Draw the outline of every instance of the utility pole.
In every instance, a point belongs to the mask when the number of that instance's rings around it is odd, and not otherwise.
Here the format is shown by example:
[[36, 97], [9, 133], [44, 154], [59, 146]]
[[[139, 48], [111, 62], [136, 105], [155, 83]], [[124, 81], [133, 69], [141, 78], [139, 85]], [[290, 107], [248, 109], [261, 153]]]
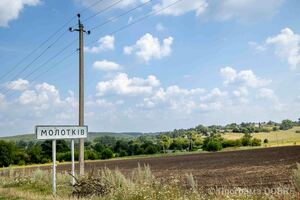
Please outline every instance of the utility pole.
[[[84, 36], [83, 38], [84, 33], [90, 34], [90, 31], [88, 31], [84, 30], [84, 27], [80, 19], [80, 14], [77, 14], [78, 20], [78, 29], [73, 29], [71, 26], [68, 30], [72, 32], [75, 31], [79, 32], [79, 81], [79, 126], [84, 126], [84, 44]], [[79, 172], [80, 176], [84, 176], [84, 139], [79, 139]]]

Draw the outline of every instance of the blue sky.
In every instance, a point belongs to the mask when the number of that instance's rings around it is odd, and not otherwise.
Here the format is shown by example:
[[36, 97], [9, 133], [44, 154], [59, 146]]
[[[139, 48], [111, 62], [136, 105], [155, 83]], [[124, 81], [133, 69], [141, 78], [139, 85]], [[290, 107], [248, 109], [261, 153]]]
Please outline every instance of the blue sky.
[[[298, 119], [300, 115], [300, 91], [299, 87], [300, 51], [300, 2], [296, 0], [222, 0], [182, 0], [170, 7], [177, 0], [154, 0], [120, 18], [94, 30], [92, 28], [106, 21], [146, 2], [145, 0], [69, 0], [65, 1], [53, 0], [1, 0], [0, 5], [0, 59], [1, 63], [0, 84], [0, 135], [32, 133], [36, 124], [77, 124], [78, 120], [78, 54], [75, 53], [58, 65], [55, 64], [77, 49], [77, 41], [59, 55], [43, 65], [49, 59], [78, 37], [77, 32], [68, 33], [68, 27], [77, 24], [76, 14], [80, 11], [83, 20], [106, 8], [112, 7], [106, 11], [84, 22], [86, 30], [92, 29], [92, 35], [85, 35], [85, 122], [91, 131], [136, 131], [151, 132], [193, 127], [198, 124], [222, 124], [246, 121], [254, 122], [271, 120], [280, 121], [285, 118]], [[58, 29], [59, 33], [29, 57], [24, 60], [12, 71], [15, 65]], [[129, 25], [149, 13], [156, 14], [115, 34], [110, 34], [124, 26]], [[60, 34], [64, 35], [40, 57], [30, 65]], [[70, 23], [63, 27], [62, 26], [71, 19]], [[35, 73], [28, 76], [35, 69]], [[48, 71], [40, 76], [43, 71]]]

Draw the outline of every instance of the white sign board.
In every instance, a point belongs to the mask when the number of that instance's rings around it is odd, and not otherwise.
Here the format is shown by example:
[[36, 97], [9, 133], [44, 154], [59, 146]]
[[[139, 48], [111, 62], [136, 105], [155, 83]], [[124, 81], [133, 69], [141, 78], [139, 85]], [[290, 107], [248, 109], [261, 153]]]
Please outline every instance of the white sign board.
[[74, 139], [87, 138], [88, 128], [87, 126], [46, 126], [42, 125], [44, 126], [36, 126], [36, 135], [37, 139], [42, 140], [51, 140], [70, 139]]

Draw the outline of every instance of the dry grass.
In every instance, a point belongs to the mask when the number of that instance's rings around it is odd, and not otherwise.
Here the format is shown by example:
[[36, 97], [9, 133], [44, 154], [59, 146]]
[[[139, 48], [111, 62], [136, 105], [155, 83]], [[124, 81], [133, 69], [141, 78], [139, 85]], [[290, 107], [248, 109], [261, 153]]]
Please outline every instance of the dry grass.
[[[226, 190], [220, 193], [217, 192], [216, 188], [199, 188], [199, 187], [192, 174], [182, 174], [182, 176], [173, 176], [162, 179], [154, 176], [148, 166], [138, 166], [129, 176], [125, 176], [118, 170], [110, 170], [106, 168], [91, 174], [84, 178], [86, 182], [90, 179], [97, 179], [108, 186], [108, 192], [102, 195], [96, 196], [92, 193], [86, 194], [80, 199], [101, 200], [176, 200], [227, 199], [237, 199], [245, 200], [251, 199], [255, 200], [262, 199], [297, 199], [297, 193], [292, 194], [279, 195], [279, 196], [267, 194], [251, 194], [247, 188], [232, 188], [233, 194], [225, 192]], [[50, 200], [54, 199], [63, 200], [74, 200], [78, 199], [77, 197], [72, 195], [72, 189], [70, 186], [70, 177], [64, 174], [60, 174], [58, 177], [58, 195], [55, 197], [51, 195], [51, 176], [50, 172], [37, 170], [29, 176], [25, 174], [14, 176], [0, 177], [0, 200], [12, 199], [37, 200], [41, 199]], [[299, 175], [300, 167], [297, 172]], [[243, 191], [243, 193], [238, 192]]]
[[[266, 146], [270, 147], [273, 146], [280, 146], [293, 145], [300, 144], [300, 133], [296, 133], [297, 130], [300, 130], [300, 127], [295, 127], [291, 129], [284, 131], [274, 131], [270, 132], [252, 133], [253, 137], [263, 140], [268, 138], [269, 142]], [[239, 139], [244, 135], [241, 133], [227, 133], [222, 136], [226, 139]]]

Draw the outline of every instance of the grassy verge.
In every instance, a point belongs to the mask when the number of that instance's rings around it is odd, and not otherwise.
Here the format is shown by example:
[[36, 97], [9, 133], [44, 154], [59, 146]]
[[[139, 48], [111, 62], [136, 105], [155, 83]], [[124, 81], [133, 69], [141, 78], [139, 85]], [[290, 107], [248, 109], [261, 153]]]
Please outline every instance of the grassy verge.
[[[262, 199], [279, 199], [283, 200], [298, 199], [298, 192], [284, 194], [280, 193], [265, 194], [257, 193], [251, 193], [251, 188], [230, 188], [234, 193], [220, 192], [214, 188], [205, 188], [199, 187], [192, 174], [187, 173], [175, 175], [169, 177], [161, 178], [155, 177], [148, 166], [141, 167], [139, 166], [126, 176], [117, 170], [103, 169], [78, 180], [74, 188], [70, 186], [70, 177], [65, 174], [59, 174], [57, 178], [58, 187], [57, 188], [57, 196], [52, 196], [51, 191], [51, 174], [45, 171], [37, 170], [28, 174], [20, 174], [13, 176], [0, 177], [0, 200], [5, 200], [9, 199], [16, 200], [36, 200], [40, 199], [47, 200], [74, 200], [79, 199], [102, 200], [181, 200], [193, 200], [238, 199], [245, 200], [251, 199], [255, 200]], [[300, 168], [295, 173], [295, 180], [299, 182]]]

